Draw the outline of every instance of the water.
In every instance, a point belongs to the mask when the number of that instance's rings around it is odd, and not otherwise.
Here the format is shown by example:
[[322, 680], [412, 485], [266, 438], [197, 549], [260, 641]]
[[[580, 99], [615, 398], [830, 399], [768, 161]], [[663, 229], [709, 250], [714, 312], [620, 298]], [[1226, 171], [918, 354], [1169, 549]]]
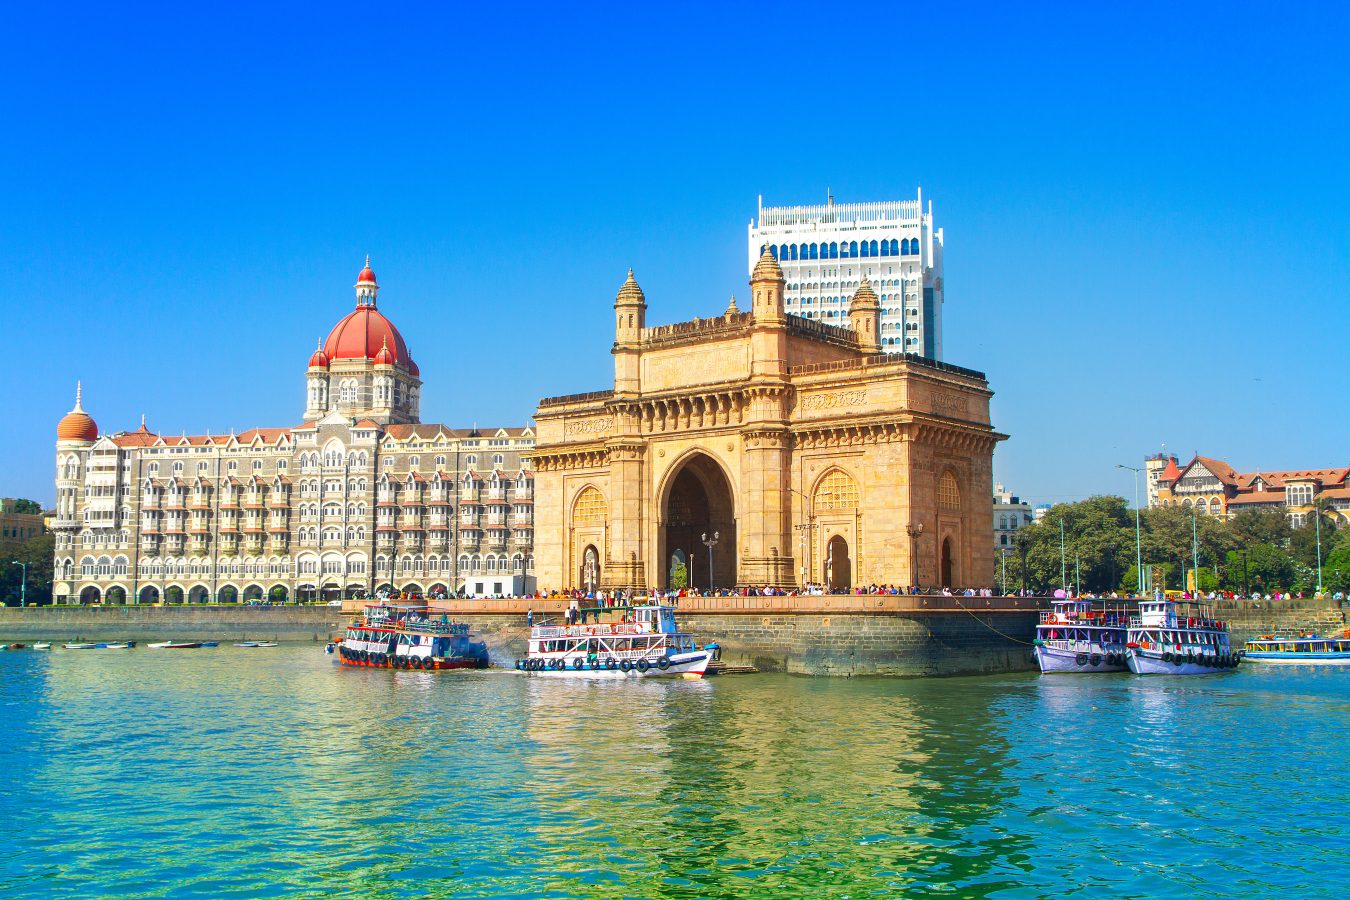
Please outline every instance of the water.
[[836, 680], [740, 675], [700, 682], [593, 683], [523, 677], [511, 672], [448, 673], [340, 671], [313, 644], [255, 650], [13, 652], [0, 654], [0, 824], [8, 848], [0, 857], [0, 896], [593, 897], [980, 896], [1333, 896], [1346, 887], [1349, 672], [1247, 667], [1231, 675], [1189, 679], [1025, 675], [935, 680]]

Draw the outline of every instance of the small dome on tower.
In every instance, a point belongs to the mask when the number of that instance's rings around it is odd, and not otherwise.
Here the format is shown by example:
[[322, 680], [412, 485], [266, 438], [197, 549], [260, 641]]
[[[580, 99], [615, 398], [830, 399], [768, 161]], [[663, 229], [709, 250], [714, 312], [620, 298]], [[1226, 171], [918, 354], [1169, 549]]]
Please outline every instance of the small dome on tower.
[[627, 278], [616, 297], [620, 304], [645, 304], [645, 296], [635, 279], [630, 267]]
[[315, 351], [311, 356], [308, 364], [309, 368], [328, 368], [330, 360], [324, 351], [322, 341], [320, 341]]
[[75, 404], [72, 410], [61, 419], [57, 427], [57, 436], [59, 441], [75, 441], [92, 442], [98, 438], [98, 429], [94, 420], [81, 407], [82, 391], [82, 386], [78, 381]]
[[784, 276], [781, 268], [769, 245], [766, 244], [760, 258], [757, 262], [752, 273], [752, 281], [765, 280], [783, 280]]
[[358, 275], [357, 286], [366, 283], [377, 284], [376, 276], [371, 267], [369, 254], [367, 254], [364, 267]]
[[858, 288], [852, 298], [850, 305], [850, 310], [857, 308], [879, 308], [879, 301], [866, 276], [864, 275]]
[[381, 348], [374, 357], [374, 364], [378, 366], [381, 365], [393, 366], [395, 362], [395, 357], [388, 347], [388, 341], [386, 337]]

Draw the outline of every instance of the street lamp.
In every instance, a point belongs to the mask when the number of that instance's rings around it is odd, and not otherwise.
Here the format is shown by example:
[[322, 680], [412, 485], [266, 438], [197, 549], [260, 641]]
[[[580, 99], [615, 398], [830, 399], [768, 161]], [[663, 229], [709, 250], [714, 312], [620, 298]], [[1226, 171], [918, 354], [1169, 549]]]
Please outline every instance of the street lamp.
[[708, 548], [709, 564], [709, 585], [710, 591], [715, 589], [713, 577], [713, 548], [718, 542], [721, 533], [715, 531], [710, 539], [707, 533], [702, 534], [701, 542]]
[[918, 570], [918, 553], [917, 546], [919, 536], [923, 533], [924, 527], [923, 523], [911, 523], [906, 526], [906, 530], [911, 540], [911, 574], [914, 585], [916, 589], [920, 586]]
[[1117, 468], [1133, 471], [1134, 475], [1134, 498], [1136, 525], [1136, 558], [1137, 592], [1139, 596], [1143, 596], [1142, 558], [1141, 547], [1140, 513], [1138, 493], [1138, 476], [1143, 470], [1139, 468], [1116, 464]]
[[[21, 583], [20, 607], [26, 607], [26, 582], [27, 564], [16, 560], [11, 562], [11, 564], [20, 566], [22, 570]], [[1319, 571], [1320, 573], [1320, 564]], [[1320, 591], [1320, 582], [1319, 589]]]
[[1001, 567], [1002, 595], [1006, 597], [1007, 593], [1006, 568], [1006, 559], [1008, 551], [1007, 547], [1000, 547]]

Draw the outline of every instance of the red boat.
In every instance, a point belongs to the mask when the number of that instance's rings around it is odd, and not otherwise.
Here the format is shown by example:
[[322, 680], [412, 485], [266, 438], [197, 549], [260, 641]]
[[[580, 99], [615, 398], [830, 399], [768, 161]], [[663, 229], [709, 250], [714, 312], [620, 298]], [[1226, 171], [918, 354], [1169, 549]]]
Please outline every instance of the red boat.
[[337, 654], [340, 663], [345, 666], [427, 670], [486, 668], [490, 663], [485, 643], [474, 640], [466, 624], [452, 622], [447, 611], [424, 606], [400, 606], [382, 603], [367, 605], [363, 614], [352, 621], [343, 639], [329, 645], [328, 652]]

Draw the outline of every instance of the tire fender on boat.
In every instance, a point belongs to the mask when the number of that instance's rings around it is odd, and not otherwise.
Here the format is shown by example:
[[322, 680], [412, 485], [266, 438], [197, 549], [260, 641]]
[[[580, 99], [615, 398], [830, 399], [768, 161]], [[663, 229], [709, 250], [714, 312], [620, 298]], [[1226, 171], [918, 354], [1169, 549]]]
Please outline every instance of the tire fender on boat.
[[657, 661], [657, 665], [661, 670], [665, 670], [669, 668], [671, 664], [669, 659], [664, 656]]
[[649, 661], [644, 658], [637, 661], [637, 671], [645, 673], [650, 669], [651, 665]]
[[630, 671], [632, 667], [632, 663], [627, 659], [620, 660], [619, 666], [620, 670], [626, 672]]
[[1080, 652], [1075, 655], [1075, 663], [1079, 666], [1083, 666], [1087, 664], [1089, 660], [1088, 654]]

